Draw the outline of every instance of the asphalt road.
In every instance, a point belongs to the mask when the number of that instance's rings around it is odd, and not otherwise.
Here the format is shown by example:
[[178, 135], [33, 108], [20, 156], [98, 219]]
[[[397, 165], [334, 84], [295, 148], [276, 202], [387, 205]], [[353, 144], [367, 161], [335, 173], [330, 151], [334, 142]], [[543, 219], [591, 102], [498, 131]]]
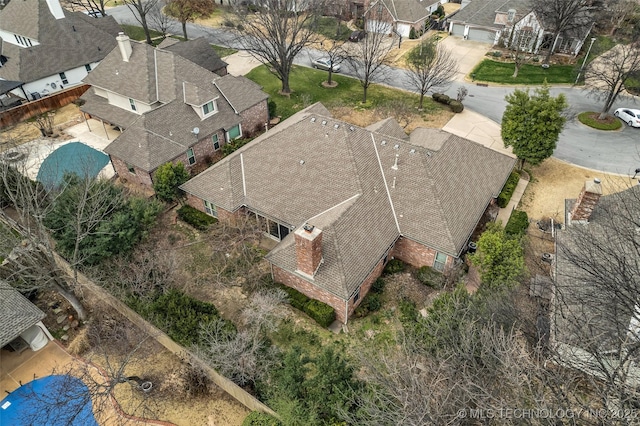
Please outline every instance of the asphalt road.
[[[569, 105], [568, 120], [558, 142], [554, 157], [579, 166], [606, 172], [627, 175], [633, 175], [636, 168], [640, 168], [640, 128], [630, 128], [625, 125], [620, 131], [600, 131], [584, 126], [577, 120], [576, 115], [584, 111], [599, 111], [602, 103], [589, 96], [588, 92], [580, 88], [568, 87], [557, 87], [551, 89], [552, 96], [562, 93], [566, 96]], [[455, 82], [446, 93], [455, 98], [459, 86], [464, 85], [468, 90], [468, 95], [464, 101], [465, 107], [500, 123], [506, 105], [505, 96], [515, 89], [511, 87], [483, 87], [472, 84]], [[223, 28], [211, 28], [187, 23], [187, 30], [190, 38], [205, 37], [209, 42], [238, 49], [242, 47], [236, 35]], [[406, 90], [412, 90], [402, 69], [386, 68], [383, 77], [378, 82]], [[119, 23], [140, 25], [125, 5], [107, 10], [108, 14], [114, 17]], [[300, 65], [311, 66], [311, 59], [322, 56], [322, 52], [312, 49], [304, 49], [294, 62]], [[612, 110], [625, 105], [640, 109], [640, 99], [618, 99]], [[343, 74], [354, 75], [348, 64], [342, 63]], [[174, 32], [179, 33], [181, 28], [177, 23]]]

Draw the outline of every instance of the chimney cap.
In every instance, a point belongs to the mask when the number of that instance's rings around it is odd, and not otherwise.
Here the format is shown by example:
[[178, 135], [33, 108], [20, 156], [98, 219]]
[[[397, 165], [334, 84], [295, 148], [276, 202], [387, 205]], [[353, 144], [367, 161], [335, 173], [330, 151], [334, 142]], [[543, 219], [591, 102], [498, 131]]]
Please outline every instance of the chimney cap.
[[313, 225], [306, 223], [303, 225], [303, 229], [307, 232], [309, 232], [309, 233], [313, 231], [315, 227]]

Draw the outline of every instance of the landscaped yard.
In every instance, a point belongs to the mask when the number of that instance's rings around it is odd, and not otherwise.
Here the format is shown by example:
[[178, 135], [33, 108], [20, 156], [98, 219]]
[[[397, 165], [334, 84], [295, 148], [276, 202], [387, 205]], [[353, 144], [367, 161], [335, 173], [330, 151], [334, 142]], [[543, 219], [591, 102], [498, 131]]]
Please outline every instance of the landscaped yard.
[[489, 59], [485, 59], [475, 67], [471, 74], [475, 81], [482, 81], [496, 83], [509, 84], [542, 85], [545, 81], [550, 84], [572, 84], [575, 79], [575, 67], [572, 65], [558, 65], [552, 64], [547, 68], [543, 68], [541, 64], [524, 64], [522, 65], [516, 78], [512, 77], [515, 67], [514, 63], [510, 62], [500, 62]]

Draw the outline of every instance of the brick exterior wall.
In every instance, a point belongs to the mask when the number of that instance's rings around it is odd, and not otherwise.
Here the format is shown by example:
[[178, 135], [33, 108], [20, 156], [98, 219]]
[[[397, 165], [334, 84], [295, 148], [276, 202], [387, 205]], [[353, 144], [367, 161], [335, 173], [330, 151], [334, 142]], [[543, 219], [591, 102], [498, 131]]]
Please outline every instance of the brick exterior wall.
[[[434, 262], [437, 251], [433, 249], [425, 246], [419, 243], [401, 236], [392, 249], [391, 256], [411, 265], [415, 267], [428, 266], [433, 267]], [[447, 259], [445, 263], [445, 269], [451, 266], [453, 262], [453, 257], [447, 255]]]
[[570, 214], [570, 220], [578, 222], [587, 222], [589, 219], [602, 194], [602, 189], [599, 181], [587, 181], [583, 187], [579, 196], [574, 205]]
[[111, 156], [110, 158], [116, 172], [120, 178], [128, 182], [133, 183], [139, 185], [144, 185], [150, 187], [153, 185], [151, 176], [148, 172], [134, 166], [135, 174], [130, 172], [128, 164], [124, 161], [119, 158]]
[[269, 118], [267, 99], [255, 105], [240, 113], [242, 120], [242, 128], [243, 136], [254, 136], [265, 131], [265, 123], [269, 122]]
[[304, 228], [299, 228], [294, 233], [297, 270], [307, 275], [312, 276], [314, 275], [322, 259], [322, 231], [317, 228], [307, 232]]
[[[231, 212], [220, 207], [216, 206], [217, 216], [218, 220], [232, 224], [235, 223], [236, 219], [240, 217], [244, 214], [243, 209], [239, 209], [235, 212]], [[206, 213], [204, 207], [204, 202], [202, 199], [191, 194], [186, 194], [186, 204], [196, 209]]]

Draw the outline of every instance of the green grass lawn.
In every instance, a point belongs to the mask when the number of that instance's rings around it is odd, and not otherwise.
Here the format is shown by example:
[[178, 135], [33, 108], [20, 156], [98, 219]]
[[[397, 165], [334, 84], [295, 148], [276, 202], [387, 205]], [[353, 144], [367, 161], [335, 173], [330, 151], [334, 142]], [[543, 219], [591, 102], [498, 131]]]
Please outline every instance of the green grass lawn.
[[215, 45], [211, 44], [212, 47], [221, 58], [234, 54], [238, 52], [238, 50], [222, 46]]
[[[121, 26], [126, 35], [130, 37], [133, 40], [142, 41], [146, 40], [145, 34], [142, 27], [133, 25], [127, 25], [123, 24]], [[151, 38], [161, 37], [162, 33], [154, 30], [150, 30]]]
[[[417, 107], [419, 99], [418, 95], [377, 85], [370, 86], [368, 92], [368, 99], [366, 104], [362, 104], [363, 90], [358, 80], [348, 77], [334, 74], [333, 79], [339, 84], [335, 88], [324, 88], [321, 83], [327, 80], [327, 72], [298, 66], [295, 65], [290, 77], [291, 97], [286, 97], [279, 94], [281, 83], [264, 65], [253, 69], [246, 77], [259, 84], [277, 105], [277, 115], [285, 119], [304, 108], [316, 102], [321, 102], [328, 108], [340, 106], [346, 106], [359, 109], [372, 109], [386, 104], [394, 100], [399, 100], [413, 104]], [[425, 97], [423, 113], [427, 114], [440, 109], [445, 108], [433, 102], [430, 97]]]
[[316, 26], [315, 31], [320, 34], [329, 39], [346, 41], [352, 32], [341, 20], [338, 28], [338, 23], [336, 19], [332, 17], [321, 17], [315, 22]]
[[472, 71], [475, 81], [480, 81], [509, 84], [525, 84], [536, 85], [543, 84], [545, 80], [550, 84], [572, 84], [576, 78], [575, 67], [571, 65], [552, 65], [547, 69], [542, 68], [541, 65], [530, 65], [526, 64], [522, 65], [516, 78], [512, 78], [515, 67], [513, 63], [506, 63], [485, 59]]

